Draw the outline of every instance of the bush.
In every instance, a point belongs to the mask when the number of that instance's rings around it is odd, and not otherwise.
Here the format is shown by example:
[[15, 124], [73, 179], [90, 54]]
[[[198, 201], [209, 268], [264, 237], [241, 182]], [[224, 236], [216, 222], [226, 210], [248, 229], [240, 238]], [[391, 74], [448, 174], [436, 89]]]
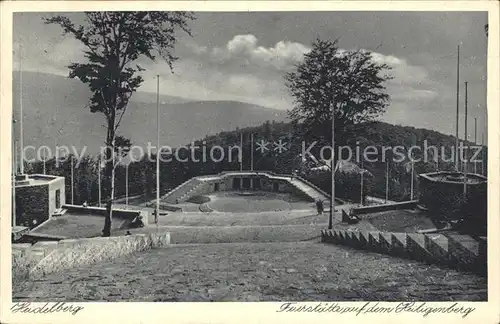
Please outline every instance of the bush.
[[210, 202], [210, 198], [206, 196], [198, 195], [199, 196], [194, 196], [188, 199], [187, 201], [191, 203], [199, 204], [203, 204], [209, 202]]

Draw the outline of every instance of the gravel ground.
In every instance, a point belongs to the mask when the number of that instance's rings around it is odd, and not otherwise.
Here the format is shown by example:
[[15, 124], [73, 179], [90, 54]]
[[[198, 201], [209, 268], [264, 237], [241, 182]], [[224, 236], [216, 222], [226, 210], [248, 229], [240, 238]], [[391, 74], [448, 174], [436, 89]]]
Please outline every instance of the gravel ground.
[[443, 301], [458, 300], [464, 301], [487, 300], [487, 283], [486, 278], [407, 260], [331, 245], [309, 242], [245, 243], [190, 245], [179, 245], [137, 254], [109, 262], [68, 270], [62, 273], [49, 275], [40, 280], [24, 282], [13, 286], [13, 300], [18, 301], [24, 300], [37, 301], [267, 301], [290, 300], [300, 301], [383, 300]]

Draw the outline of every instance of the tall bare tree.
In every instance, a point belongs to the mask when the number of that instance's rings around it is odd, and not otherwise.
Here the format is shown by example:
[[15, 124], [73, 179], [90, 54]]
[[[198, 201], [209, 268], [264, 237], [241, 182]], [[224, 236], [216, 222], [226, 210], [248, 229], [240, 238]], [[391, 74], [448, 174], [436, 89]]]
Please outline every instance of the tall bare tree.
[[196, 17], [190, 12], [84, 12], [85, 22], [80, 25], [75, 24], [70, 18], [60, 15], [44, 18], [46, 24], [58, 24], [62, 29], [64, 34], [69, 34], [85, 46], [84, 55], [88, 62], [83, 63], [73, 63], [68, 66], [70, 78], [77, 78], [89, 86], [92, 93], [90, 108], [91, 113], [102, 113], [105, 118], [107, 132], [105, 142], [106, 147], [105, 154], [106, 163], [104, 171], [105, 196], [107, 213], [103, 230], [103, 236], [110, 236], [112, 219], [112, 207], [114, 196], [114, 179], [117, 162], [114, 157], [116, 153], [116, 134], [132, 95], [144, 81], [138, 73], [143, 69], [135, 63], [142, 56], [154, 61], [158, 55], [167, 62], [171, 70], [173, 62], [177, 59], [172, 53], [177, 40], [176, 31], [181, 30], [191, 35], [188, 26], [188, 22]]

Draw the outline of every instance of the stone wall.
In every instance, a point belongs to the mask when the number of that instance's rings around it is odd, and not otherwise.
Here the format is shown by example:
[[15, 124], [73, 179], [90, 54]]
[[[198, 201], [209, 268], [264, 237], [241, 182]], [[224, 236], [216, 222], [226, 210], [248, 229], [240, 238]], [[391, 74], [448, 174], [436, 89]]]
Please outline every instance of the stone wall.
[[482, 182], [476, 183], [468, 183], [466, 187], [468, 200], [465, 201], [463, 195], [464, 186], [462, 182], [445, 181], [436, 179], [432, 176], [445, 175], [458, 175], [454, 172], [438, 172], [440, 173], [423, 174], [419, 175], [420, 181], [420, 203], [426, 207], [432, 216], [441, 218], [450, 219], [472, 218], [476, 221], [482, 223], [486, 223], [487, 213], [486, 209], [487, 203], [487, 185], [486, 178], [478, 175], [467, 175], [472, 178], [476, 178]]
[[[106, 216], [106, 208], [102, 207], [92, 207], [94, 206], [85, 207], [78, 205], [71, 205], [67, 204], [62, 206], [62, 208], [67, 210], [67, 212], [76, 212], [81, 213], [81, 216], [89, 215], [94, 216]], [[139, 215], [143, 214], [143, 221], [146, 222], [147, 220], [147, 212], [139, 210], [128, 210], [116, 208], [113, 208], [112, 218], [115, 218], [127, 220], [133, 220]]]
[[[64, 178], [61, 177], [51, 181], [49, 184], [49, 215], [51, 216], [66, 203], [65, 198], [66, 197], [65, 190], [65, 182]], [[59, 207], [57, 207], [56, 202], [56, 194], [58, 189], [59, 191]]]
[[37, 185], [16, 187], [16, 225], [29, 227], [31, 229], [37, 226], [48, 219], [50, 215], [49, 201], [49, 184], [44, 185]]
[[12, 272], [14, 280], [22, 280], [27, 277], [36, 278], [51, 273], [78, 266], [116, 258], [133, 252], [142, 251], [158, 247], [164, 247], [170, 245], [170, 233], [165, 232], [161, 233], [139, 234], [126, 236], [110, 237], [103, 237], [79, 239], [72, 239], [57, 241], [39, 242], [33, 245], [29, 244], [12, 244]]
[[[16, 194], [16, 225], [29, 227], [31, 229], [39, 225], [50, 218], [61, 206], [65, 204], [65, 183], [63, 177], [48, 176], [36, 175], [29, 175], [29, 181], [22, 182], [15, 186]], [[56, 206], [56, 193], [59, 189], [59, 207]], [[34, 183], [30, 181], [42, 181], [42, 183], [38, 182]]]
[[[215, 191], [215, 185], [218, 184], [218, 191], [231, 191], [235, 189], [233, 185], [236, 179], [240, 182], [239, 190], [254, 190], [284, 193], [288, 193], [309, 201], [315, 201], [317, 194], [311, 195], [310, 191], [317, 192], [320, 196], [326, 193], [300, 178], [295, 178], [299, 181], [303, 182], [310, 190], [303, 191], [301, 187], [297, 187], [290, 182], [291, 175], [282, 175], [278, 176], [270, 172], [255, 171], [253, 172], [244, 172], [232, 174], [228, 172], [223, 172], [217, 175], [211, 176], [203, 176], [189, 180], [165, 195], [162, 199], [167, 202], [172, 204], [178, 202], [182, 202], [187, 200], [191, 197], [199, 195], [206, 195]], [[259, 181], [260, 185], [256, 185], [256, 181]]]
[[402, 202], [385, 204], [381, 205], [368, 206], [353, 208], [351, 213], [353, 214], [351, 215], [360, 215], [385, 211], [403, 209], [408, 209], [415, 208], [417, 204], [418, 201], [414, 200], [412, 201]]

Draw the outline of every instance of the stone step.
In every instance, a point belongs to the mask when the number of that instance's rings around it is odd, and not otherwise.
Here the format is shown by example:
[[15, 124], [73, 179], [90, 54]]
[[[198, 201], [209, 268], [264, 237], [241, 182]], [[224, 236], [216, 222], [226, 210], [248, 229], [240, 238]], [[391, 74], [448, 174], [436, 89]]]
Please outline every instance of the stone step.
[[487, 241], [484, 239], [475, 239], [469, 236], [463, 235], [448, 235], [440, 233], [425, 234], [417, 233], [396, 233], [373, 231], [355, 231], [351, 230], [333, 229], [328, 235], [322, 234], [333, 243], [345, 245], [358, 249], [364, 249], [379, 253], [416, 260], [432, 264], [440, 264], [456, 268], [475, 272], [481, 275], [485, 275], [487, 271]]

